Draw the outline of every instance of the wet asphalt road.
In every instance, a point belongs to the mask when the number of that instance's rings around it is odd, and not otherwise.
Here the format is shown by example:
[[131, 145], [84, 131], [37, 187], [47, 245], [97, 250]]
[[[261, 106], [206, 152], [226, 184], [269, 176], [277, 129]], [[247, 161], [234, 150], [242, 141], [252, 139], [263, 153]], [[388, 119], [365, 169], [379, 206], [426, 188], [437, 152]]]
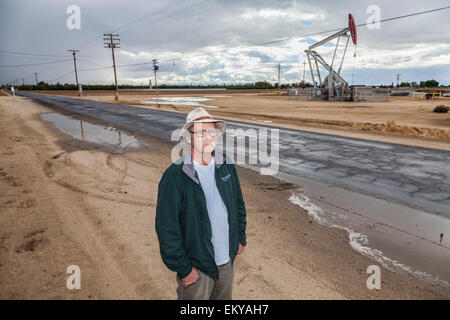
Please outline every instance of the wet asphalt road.
[[[286, 129], [279, 129], [280, 172], [303, 177], [361, 193], [381, 198], [427, 212], [435, 213], [450, 219], [450, 152], [424, 148], [378, 142]], [[31, 97], [52, 104], [62, 109], [104, 120], [132, 131], [136, 131], [169, 141], [171, 132], [185, 124], [185, 115], [182, 114], [121, 105], [113, 105], [106, 103], [64, 97], [40, 95], [25, 93], [16, 93], [21, 96]], [[228, 121], [227, 128], [263, 128], [264, 126]]]

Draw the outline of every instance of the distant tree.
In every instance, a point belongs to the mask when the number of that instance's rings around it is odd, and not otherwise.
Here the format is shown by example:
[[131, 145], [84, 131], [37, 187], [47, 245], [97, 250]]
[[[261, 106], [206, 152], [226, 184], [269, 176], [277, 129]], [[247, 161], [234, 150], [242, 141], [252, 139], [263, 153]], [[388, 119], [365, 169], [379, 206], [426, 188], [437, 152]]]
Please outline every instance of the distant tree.
[[433, 88], [437, 87], [439, 86], [439, 82], [435, 80], [428, 80], [426, 81], [421, 81], [420, 83], [420, 87]]
[[270, 89], [274, 87], [267, 81], [258, 81], [260, 82], [255, 82], [254, 86], [256, 87], [254, 88], [261, 89]]
[[411, 83], [407, 82], [401, 82], [400, 87], [411, 87]]
[[426, 83], [428, 88], [429, 87], [437, 87], [439, 86], [439, 82], [435, 80], [429, 80]]

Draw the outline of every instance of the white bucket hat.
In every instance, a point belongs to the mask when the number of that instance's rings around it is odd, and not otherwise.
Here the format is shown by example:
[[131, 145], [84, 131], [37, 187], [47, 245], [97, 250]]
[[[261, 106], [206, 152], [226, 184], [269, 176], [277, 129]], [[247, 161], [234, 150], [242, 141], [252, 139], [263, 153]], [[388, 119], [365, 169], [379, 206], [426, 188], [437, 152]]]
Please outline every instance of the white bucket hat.
[[225, 122], [221, 120], [214, 119], [208, 112], [201, 107], [197, 107], [199, 108], [194, 109], [187, 115], [186, 122], [182, 129], [179, 137], [182, 139], [183, 135], [186, 134], [186, 131], [189, 131], [191, 127], [194, 123], [215, 123], [216, 128], [222, 133], [224, 132], [225, 124]]

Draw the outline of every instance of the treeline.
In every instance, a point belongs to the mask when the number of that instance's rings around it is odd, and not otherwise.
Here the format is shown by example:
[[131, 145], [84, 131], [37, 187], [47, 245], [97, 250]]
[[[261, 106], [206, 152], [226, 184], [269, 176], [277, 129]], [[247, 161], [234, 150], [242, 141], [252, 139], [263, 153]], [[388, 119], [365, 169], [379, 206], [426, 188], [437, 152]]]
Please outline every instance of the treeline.
[[[397, 87], [419, 88], [434, 88], [439, 87], [439, 82], [435, 80], [426, 80], [428, 81], [413, 82], [403, 82]], [[443, 86], [445, 85], [440, 85]]]
[[[260, 82], [240, 84], [194, 85], [177, 85], [163, 84], [158, 86], [159, 89], [213, 89], [217, 88], [236, 89], [278, 89], [278, 83], [272, 84], [267, 81], [260, 81]], [[15, 86], [16, 89], [21, 90], [77, 90], [77, 86], [74, 84], [67, 84], [69, 83], [61, 84], [60, 83], [54, 84], [50, 84], [42, 81], [35, 85], [23, 85]], [[114, 90], [114, 85], [90, 85], [82, 84], [82, 90]], [[119, 85], [118, 89], [148, 89], [148, 86], [136, 85]], [[290, 87], [298, 87], [303, 85], [297, 83], [292, 83], [288, 84], [281, 84], [279, 89], [286, 89]], [[312, 86], [306, 82], [305, 86], [307, 87]], [[2, 86], [6, 88], [6, 85]]]
[[[163, 84], [158, 86], [159, 89], [213, 89], [217, 88], [236, 89], [278, 89], [278, 83], [273, 84], [267, 81], [259, 81], [259, 82], [243, 84], [230, 84], [202, 85], [196, 84], [192, 85], [177, 85]], [[79, 88], [74, 84], [62, 83], [50, 84], [42, 81], [35, 85], [21, 85], [15, 86], [16, 89], [21, 90], [76, 90]], [[434, 88], [439, 87], [439, 82], [435, 80], [425, 80], [427, 81], [413, 82], [403, 82], [396, 87], [403, 88]], [[106, 85], [98, 85], [82, 84], [82, 90], [114, 90], [114, 84]], [[312, 87], [312, 84], [307, 82], [298, 82], [296, 83], [285, 83], [280, 85], [280, 89]], [[148, 89], [148, 86], [138, 85], [119, 85], [118, 89]], [[394, 84], [390, 85], [382, 85], [379, 87], [395, 88]], [[2, 88], [6, 88], [10, 86], [2, 84]]]

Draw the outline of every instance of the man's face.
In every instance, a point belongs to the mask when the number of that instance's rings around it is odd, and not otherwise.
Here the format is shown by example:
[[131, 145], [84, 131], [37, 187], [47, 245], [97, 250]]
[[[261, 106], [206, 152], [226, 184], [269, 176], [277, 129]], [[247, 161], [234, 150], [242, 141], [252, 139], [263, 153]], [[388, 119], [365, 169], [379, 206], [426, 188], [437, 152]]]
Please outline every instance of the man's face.
[[199, 153], [208, 154], [212, 153], [215, 148], [216, 144], [216, 137], [215, 132], [217, 135], [217, 130], [214, 123], [194, 123], [190, 130], [191, 132], [190, 137], [193, 144], [194, 149]]

